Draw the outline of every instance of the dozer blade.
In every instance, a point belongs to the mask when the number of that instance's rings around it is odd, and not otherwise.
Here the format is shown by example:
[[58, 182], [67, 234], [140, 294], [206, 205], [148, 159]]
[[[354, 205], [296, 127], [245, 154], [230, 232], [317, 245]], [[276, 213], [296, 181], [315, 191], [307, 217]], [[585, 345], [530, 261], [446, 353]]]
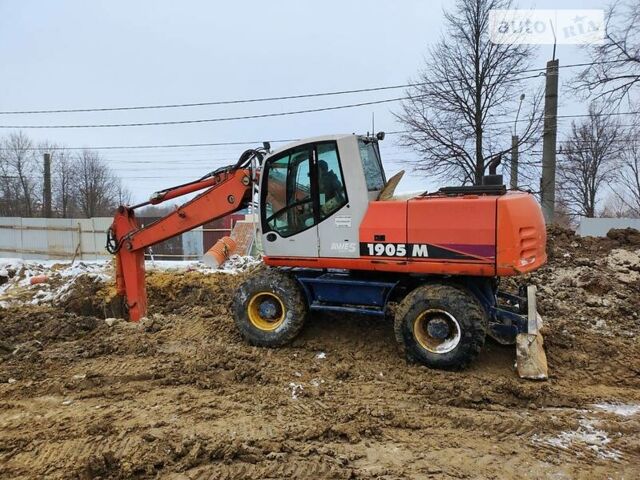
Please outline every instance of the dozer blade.
[[543, 345], [543, 340], [540, 330], [542, 326], [542, 319], [537, 311], [536, 300], [536, 286], [529, 286], [527, 290], [528, 312], [528, 333], [521, 333], [517, 335], [516, 342], [516, 362], [518, 373], [521, 378], [537, 380], [544, 380], [548, 378], [548, 369], [547, 360]]

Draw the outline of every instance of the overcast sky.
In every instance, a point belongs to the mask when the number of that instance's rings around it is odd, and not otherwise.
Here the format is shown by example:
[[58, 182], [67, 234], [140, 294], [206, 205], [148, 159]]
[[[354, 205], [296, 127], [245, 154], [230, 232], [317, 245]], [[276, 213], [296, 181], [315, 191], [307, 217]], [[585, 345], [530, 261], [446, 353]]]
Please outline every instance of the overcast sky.
[[[429, 1], [424, 0], [224, 1], [115, 0], [103, 1], [0, 0], [0, 63], [2, 67], [0, 110], [17, 110], [96, 107], [182, 103], [275, 96], [402, 84], [414, 78], [429, 46], [438, 40], [443, 26], [443, 11], [453, 0]], [[285, 117], [202, 124], [102, 129], [23, 130], [34, 140], [47, 140], [73, 147], [270, 140], [308, 137], [330, 133], [364, 133], [371, 128], [371, 115], [375, 112], [376, 130], [400, 130], [391, 113], [394, 103]], [[104, 155], [132, 192], [136, 201], [163, 187], [193, 179], [215, 168], [235, 161], [245, 147], [224, 147], [108, 151]], [[249, 115], [362, 102], [401, 96], [401, 89], [322, 98], [237, 105], [162, 110], [40, 115], [0, 116], [1, 125], [142, 122]], [[383, 157], [389, 174], [401, 169], [397, 162], [413, 155], [395, 145], [393, 136], [383, 142]], [[559, 63], [573, 63], [585, 58], [575, 46], [558, 46]], [[434, 183], [410, 174], [399, 187], [403, 191], [433, 188]], [[561, 8], [604, 8], [608, 2], [592, 0], [563, 0]], [[564, 99], [559, 114], [582, 112], [586, 109], [579, 101]], [[560, 1], [540, 0], [534, 3], [519, 2], [519, 7], [558, 8]], [[533, 67], [543, 67], [551, 55], [551, 47], [542, 46]]]

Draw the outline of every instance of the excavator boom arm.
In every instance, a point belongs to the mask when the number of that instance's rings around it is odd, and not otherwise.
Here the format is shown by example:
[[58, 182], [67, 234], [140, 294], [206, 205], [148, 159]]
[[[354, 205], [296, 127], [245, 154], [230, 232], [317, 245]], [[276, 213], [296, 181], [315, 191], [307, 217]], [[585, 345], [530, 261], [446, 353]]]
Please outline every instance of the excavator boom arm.
[[109, 233], [110, 243], [108, 247], [116, 256], [116, 281], [118, 293], [126, 298], [130, 321], [138, 321], [147, 314], [147, 299], [145, 281], [144, 249], [209, 222], [225, 216], [245, 207], [252, 197], [252, 173], [250, 168], [237, 168], [223, 171], [205, 179], [161, 192], [150, 201], [140, 205], [155, 204], [189, 193], [206, 188], [204, 192], [157, 221], [143, 227], [139, 226], [134, 213], [135, 207], [120, 206], [116, 213]]

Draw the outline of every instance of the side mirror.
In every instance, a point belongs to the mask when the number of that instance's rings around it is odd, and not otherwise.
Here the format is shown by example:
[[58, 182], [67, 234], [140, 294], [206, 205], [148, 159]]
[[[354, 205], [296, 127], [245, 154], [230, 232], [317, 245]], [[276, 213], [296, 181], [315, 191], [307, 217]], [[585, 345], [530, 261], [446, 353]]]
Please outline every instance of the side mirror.
[[265, 141], [264, 143], [263, 141], [263, 148], [268, 152], [272, 151], [271, 150], [271, 147], [270, 142]]
[[381, 131], [376, 134], [376, 136], [377, 140], [382, 141], [384, 140], [385, 136], [385, 132]]

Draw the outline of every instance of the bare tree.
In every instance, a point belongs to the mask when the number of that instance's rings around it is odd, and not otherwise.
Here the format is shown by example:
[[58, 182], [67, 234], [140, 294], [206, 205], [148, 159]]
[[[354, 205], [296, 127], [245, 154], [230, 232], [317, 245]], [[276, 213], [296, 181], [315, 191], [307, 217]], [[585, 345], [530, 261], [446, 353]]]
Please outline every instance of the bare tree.
[[56, 149], [52, 157], [53, 167], [53, 178], [54, 202], [55, 208], [62, 218], [70, 218], [77, 214], [77, 180], [78, 176], [76, 170], [73, 156], [69, 150], [63, 149]]
[[30, 217], [35, 215], [41, 203], [40, 199], [42, 171], [41, 165], [37, 161], [37, 155], [33, 148], [31, 140], [22, 132], [10, 134], [2, 143], [1, 157], [0, 161], [2, 201], [2, 214], [14, 216], [18, 215]]
[[55, 215], [64, 218], [70, 218], [77, 214], [78, 210], [76, 204], [77, 188], [75, 166], [72, 152], [63, 146], [45, 140], [39, 143], [37, 148], [38, 154], [38, 158], [42, 159], [45, 153], [51, 153], [51, 177], [52, 199], [52, 208]]
[[622, 194], [618, 192], [612, 192], [605, 198], [603, 207], [599, 215], [600, 217], [607, 218], [632, 218], [638, 216], [628, 207], [628, 199]]
[[597, 99], [605, 98], [618, 104], [625, 99], [633, 103], [632, 96], [640, 90], [640, 3], [636, 0], [615, 1], [606, 14], [605, 36], [604, 43], [587, 47], [593, 63], [580, 73], [572, 84], [577, 90]]
[[127, 205], [131, 203], [131, 193], [123, 184], [121, 179], [114, 177], [114, 202], [116, 206]]
[[10, 175], [11, 170], [9, 166], [9, 157], [8, 152], [6, 149], [6, 140], [2, 139], [0, 142], [0, 215], [7, 216], [16, 216], [20, 214], [17, 211], [18, 203], [14, 201], [17, 196], [18, 186], [14, 176]]
[[41, 210], [43, 195], [43, 166], [42, 157], [43, 153], [52, 153], [52, 188], [54, 213], [64, 218], [83, 216], [90, 217], [100, 215], [111, 216], [118, 205], [130, 203], [131, 197], [130, 193], [99, 155], [93, 151], [86, 150], [79, 154], [74, 154], [64, 147], [47, 141], [41, 142], [35, 147], [30, 139], [21, 131], [0, 139], [0, 215], [30, 217], [37, 216]]
[[[415, 166], [416, 170], [447, 180], [455, 179], [463, 183], [480, 183], [491, 158], [509, 152], [511, 148], [510, 125], [495, 121], [504, 115], [515, 114], [518, 98], [522, 92], [521, 86], [517, 81], [521, 71], [528, 68], [533, 51], [531, 46], [512, 44], [495, 44], [489, 40], [489, 12], [494, 9], [505, 9], [511, 6], [511, 0], [457, 0], [452, 12], [445, 12], [446, 33], [429, 53], [425, 65], [413, 87], [407, 93], [408, 100], [403, 102], [402, 110], [395, 116], [409, 131], [401, 137], [400, 145], [412, 147], [422, 158]], [[537, 113], [541, 97], [534, 94], [527, 111], [521, 116], [525, 124], [519, 132], [520, 145], [532, 148], [534, 135], [540, 126], [541, 117]]]
[[637, 135], [632, 135], [621, 155], [622, 165], [617, 181], [618, 186], [622, 189], [614, 189], [614, 193], [625, 206], [628, 212], [627, 216], [640, 217], [640, 146]]
[[89, 217], [112, 214], [118, 200], [118, 189], [121, 188], [119, 179], [113, 175], [113, 173], [102, 159], [96, 152], [85, 150], [76, 157], [77, 187], [77, 192], [78, 206], [82, 215]]
[[621, 148], [619, 141], [622, 132], [619, 122], [593, 103], [589, 107], [589, 117], [579, 123], [573, 122], [570, 133], [564, 145], [565, 151], [560, 155], [558, 164], [559, 194], [571, 213], [575, 215], [594, 217], [599, 199], [599, 195], [604, 187], [616, 178]]

